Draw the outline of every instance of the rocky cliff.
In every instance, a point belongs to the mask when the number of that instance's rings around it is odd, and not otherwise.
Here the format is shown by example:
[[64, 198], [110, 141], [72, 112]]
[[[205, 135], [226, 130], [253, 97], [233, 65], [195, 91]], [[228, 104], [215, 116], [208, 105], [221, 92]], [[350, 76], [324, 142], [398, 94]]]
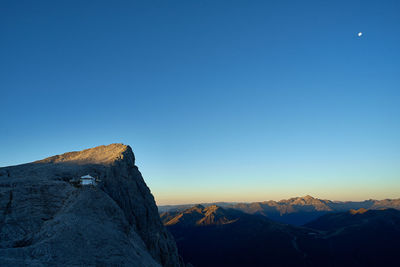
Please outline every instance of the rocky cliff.
[[[172, 266], [181, 266], [175, 242], [162, 225], [154, 199], [135, 163], [135, 157], [130, 147], [122, 144], [113, 144], [75, 152], [67, 153], [31, 163], [15, 166], [0, 168], [0, 266]], [[80, 177], [88, 174], [96, 178], [98, 184], [84, 186], [79, 184]]]

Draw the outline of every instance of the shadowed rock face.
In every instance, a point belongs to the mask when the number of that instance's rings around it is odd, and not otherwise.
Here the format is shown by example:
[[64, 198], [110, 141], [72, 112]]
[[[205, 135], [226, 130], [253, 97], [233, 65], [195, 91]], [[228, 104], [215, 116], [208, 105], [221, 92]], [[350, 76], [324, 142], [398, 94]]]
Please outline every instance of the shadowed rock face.
[[[154, 199], [135, 164], [134, 155], [130, 147], [120, 144], [113, 144], [75, 152], [67, 153], [31, 163], [15, 166], [0, 168], [0, 266], [30, 265], [35, 266], [116, 266], [181, 266], [175, 243], [172, 237], [165, 229], [160, 221]], [[80, 186], [73, 182], [87, 173], [100, 180], [97, 186]]]

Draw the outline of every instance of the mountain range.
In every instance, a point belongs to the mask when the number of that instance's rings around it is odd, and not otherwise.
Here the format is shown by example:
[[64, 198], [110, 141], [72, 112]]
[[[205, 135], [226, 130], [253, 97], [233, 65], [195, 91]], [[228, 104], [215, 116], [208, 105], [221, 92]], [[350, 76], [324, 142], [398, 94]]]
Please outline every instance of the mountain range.
[[195, 266], [337, 266], [398, 266], [398, 241], [400, 237], [400, 211], [394, 209], [374, 210], [363, 209], [329, 213], [301, 227], [280, 223], [258, 214], [252, 215], [235, 209], [219, 207], [215, 205], [207, 206], [197, 205], [183, 211], [173, 211], [162, 213], [161, 218], [164, 224], [175, 238], [180, 253], [186, 262], [190, 262]]
[[[335, 212], [347, 211], [351, 209], [358, 209], [362, 208], [367, 209], [383, 209], [387, 208], [400, 209], [400, 199], [368, 200], [358, 202], [350, 201], [335, 201], [319, 199], [308, 195], [301, 197], [296, 197], [285, 200], [275, 201], [270, 201], [246, 203], [234, 203], [222, 202], [201, 204], [204, 206], [217, 205], [221, 207], [239, 210], [245, 213], [262, 215], [276, 221], [296, 225], [302, 225], [328, 213]], [[159, 212], [162, 213], [168, 211], [181, 211], [191, 207], [193, 204], [189, 205], [173, 205], [159, 206]]]

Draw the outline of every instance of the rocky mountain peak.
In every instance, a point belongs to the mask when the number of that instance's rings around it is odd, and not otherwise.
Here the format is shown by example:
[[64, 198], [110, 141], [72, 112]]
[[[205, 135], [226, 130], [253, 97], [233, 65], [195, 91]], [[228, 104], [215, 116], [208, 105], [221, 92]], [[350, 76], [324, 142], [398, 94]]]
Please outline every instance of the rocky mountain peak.
[[209, 212], [209, 213], [213, 212], [217, 212], [217, 211], [222, 209], [222, 208], [216, 205], [211, 205], [205, 208], [204, 209], [205, 212]]
[[361, 208], [359, 209], [351, 209], [350, 208], [349, 213], [353, 215], [358, 214], [362, 214], [367, 212], [368, 210], [369, 209]]
[[[20, 266], [24, 265], [49, 266], [182, 266], [174, 240], [162, 224], [154, 199], [135, 163], [135, 158], [131, 148], [122, 144], [112, 144], [73, 152], [66, 153], [23, 165], [0, 168], [0, 207], [7, 212], [0, 213], [0, 266]], [[96, 184], [88, 186], [74, 182], [87, 174], [97, 179]]]
[[200, 204], [198, 204], [184, 211], [187, 213], [197, 212], [198, 213], [202, 213], [204, 209], [204, 206]]
[[235, 222], [238, 218], [236, 211], [225, 209], [216, 205], [211, 205], [207, 207], [203, 207], [202, 205], [197, 205], [180, 212], [176, 212], [172, 214], [168, 214], [161, 215], [165, 226], [172, 226], [189, 227], [197, 225], [197, 226], [216, 225], [226, 224]]
[[116, 143], [108, 145], [103, 145], [79, 151], [70, 152], [59, 155], [54, 156], [41, 160], [34, 162], [37, 163], [55, 163], [53, 164], [61, 163], [84, 164], [99, 164], [108, 165], [120, 160], [124, 160], [128, 162], [132, 165], [136, 164], [135, 163], [135, 158], [133, 153], [131, 147], [120, 143]]

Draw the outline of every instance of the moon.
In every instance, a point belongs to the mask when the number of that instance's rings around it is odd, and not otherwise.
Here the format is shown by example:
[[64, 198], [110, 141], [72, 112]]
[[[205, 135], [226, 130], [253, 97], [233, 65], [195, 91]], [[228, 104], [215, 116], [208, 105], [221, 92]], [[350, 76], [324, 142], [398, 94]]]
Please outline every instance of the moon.
[[357, 35], [359, 36], [357, 37], [360, 37], [364, 34], [361, 32], [360, 31]]

